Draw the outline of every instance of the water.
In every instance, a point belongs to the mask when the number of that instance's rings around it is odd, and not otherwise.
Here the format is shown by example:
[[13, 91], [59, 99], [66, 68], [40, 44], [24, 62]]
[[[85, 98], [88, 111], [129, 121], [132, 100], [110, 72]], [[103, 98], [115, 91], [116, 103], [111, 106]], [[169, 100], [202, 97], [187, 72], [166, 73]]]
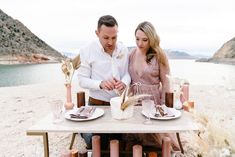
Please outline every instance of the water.
[[[170, 60], [171, 73], [173, 76], [187, 79], [190, 83], [196, 85], [224, 85], [235, 84], [235, 66], [233, 65], [216, 64], [210, 63], [194, 62], [194, 60]], [[37, 64], [35, 65], [0, 65], [0, 87], [11, 86], [25, 85], [29, 84], [42, 83], [56, 82], [60, 81], [64, 81], [64, 76], [61, 70], [61, 64]], [[74, 79], [76, 75], [75, 73]]]
[[62, 64], [36, 64], [34, 65], [0, 65], [0, 87], [13, 86], [23, 85], [39, 83], [44, 83], [56, 81], [64, 81], [63, 74], [60, 68]]
[[200, 85], [227, 85], [231, 84], [235, 85], [235, 65], [216, 64], [212, 63], [202, 62], [196, 62], [193, 60], [170, 60], [171, 75], [186, 79], [191, 83], [189, 84]]

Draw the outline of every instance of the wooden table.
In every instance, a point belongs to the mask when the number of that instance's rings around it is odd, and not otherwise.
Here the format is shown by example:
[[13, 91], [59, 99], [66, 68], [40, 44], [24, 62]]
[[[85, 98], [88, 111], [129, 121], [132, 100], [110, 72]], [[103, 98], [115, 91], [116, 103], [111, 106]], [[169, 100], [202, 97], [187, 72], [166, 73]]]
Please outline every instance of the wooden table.
[[180, 118], [172, 120], [152, 120], [154, 124], [148, 125], [143, 124], [145, 117], [141, 113], [141, 107], [135, 107], [134, 115], [132, 118], [125, 120], [116, 120], [111, 117], [110, 107], [99, 107], [105, 110], [105, 114], [101, 117], [97, 119], [89, 121], [80, 122], [76, 122], [68, 120], [64, 120], [64, 121], [58, 124], [54, 124], [52, 120], [52, 116], [51, 114], [43, 118], [37, 123], [28, 129], [27, 130], [27, 135], [38, 136], [43, 136], [44, 150], [44, 156], [49, 157], [48, 132], [54, 132], [85, 133], [173, 133], [194, 130], [198, 130], [197, 126], [190, 114], [182, 111], [182, 115]]

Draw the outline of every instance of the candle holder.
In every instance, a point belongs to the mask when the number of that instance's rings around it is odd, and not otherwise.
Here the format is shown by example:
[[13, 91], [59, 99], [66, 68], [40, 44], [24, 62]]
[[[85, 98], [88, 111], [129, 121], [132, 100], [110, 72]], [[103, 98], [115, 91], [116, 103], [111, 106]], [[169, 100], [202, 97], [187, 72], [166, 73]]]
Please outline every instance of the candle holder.
[[170, 108], [173, 108], [174, 102], [174, 93], [172, 92], [166, 92], [165, 95], [165, 105]]

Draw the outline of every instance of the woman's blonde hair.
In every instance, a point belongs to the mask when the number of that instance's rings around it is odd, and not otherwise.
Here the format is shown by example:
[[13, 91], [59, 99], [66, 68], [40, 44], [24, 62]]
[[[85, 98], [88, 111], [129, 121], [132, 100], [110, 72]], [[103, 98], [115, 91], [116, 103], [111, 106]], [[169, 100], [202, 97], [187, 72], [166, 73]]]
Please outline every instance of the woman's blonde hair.
[[160, 44], [160, 39], [156, 32], [154, 27], [150, 22], [145, 21], [141, 23], [137, 26], [137, 27], [135, 31], [135, 35], [138, 29], [144, 32], [148, 38], [149, 39], [150, 47], [147, 53], [146, 54], [146, 61], [148, 64], [155, 55], [159, 62], [160, 63], [165, 66], [169, 66], [168, 64], [168, 60], [163, 50], [161, 49]]

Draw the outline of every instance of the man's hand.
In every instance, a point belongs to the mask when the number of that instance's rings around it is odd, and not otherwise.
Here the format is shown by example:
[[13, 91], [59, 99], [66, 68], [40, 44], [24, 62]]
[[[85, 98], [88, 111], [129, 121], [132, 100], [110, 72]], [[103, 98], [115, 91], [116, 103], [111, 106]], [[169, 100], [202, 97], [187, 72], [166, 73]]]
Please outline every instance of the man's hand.
[[112, 90], [116, 89], [120, 92], [125, 89], [126, 85], [121, 81], [116, 79], [117, 78], [112, 78], [114, 79], [106, 80], [102, 81], [100, 85], [100, 88], [103, 89], [108, 90]]
[[113, 78], [115, 82], [115, 90], [116, 88], [119, 92], [120, 91], [124, 90], [126, 86], [121, 80], [117, 80], [116, 78]]
[[112, 90], [115, 89], [115, 80], [113, 79], [109, 79], [111, 80], [106, 80], [101, 82], [100, 87], [102, 89], [108, 90]]

